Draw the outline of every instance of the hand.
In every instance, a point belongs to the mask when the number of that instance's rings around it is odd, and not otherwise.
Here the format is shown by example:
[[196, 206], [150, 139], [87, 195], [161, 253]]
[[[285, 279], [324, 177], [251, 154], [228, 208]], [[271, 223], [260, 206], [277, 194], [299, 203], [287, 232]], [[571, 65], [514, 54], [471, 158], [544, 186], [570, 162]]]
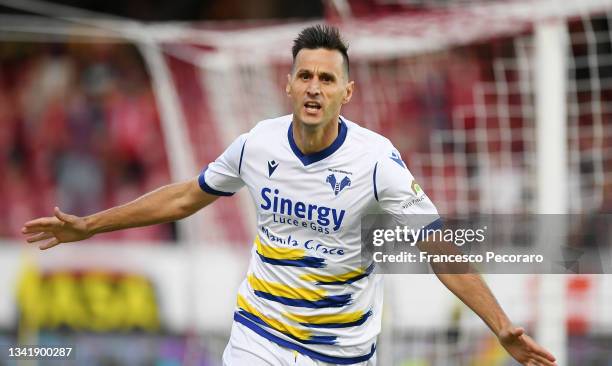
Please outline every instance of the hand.
[[500, 332], [499, 337], [498, 337], [501, 344], [512, 357], [523, 365], [526, 366], [556, 366], [555, 357], [539, 345], [530, 337], [526, 335], [524, 329], [519, 327], [510, 326]]
[[62, 243], [77, 241], [86, 239], [92, 236], [87, 227], [85, 220], [81, 217], [63, 213], [58, 207], [54, 207], [54, 217], [45, 217], [32, 220], [25, 223], [21, 233], [27, 235], [27, 243], [33, 243], [41, 241], [46, 241], [39, 245], [39, 249], [43, 250], [48, 249]]

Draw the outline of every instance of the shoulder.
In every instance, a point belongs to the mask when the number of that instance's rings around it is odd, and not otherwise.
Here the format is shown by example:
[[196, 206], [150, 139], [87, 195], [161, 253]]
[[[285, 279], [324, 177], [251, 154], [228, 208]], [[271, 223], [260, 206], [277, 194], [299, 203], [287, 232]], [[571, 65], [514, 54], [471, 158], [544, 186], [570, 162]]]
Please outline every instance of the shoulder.
[[282, 134], [286, 134], [290, 124], [292, 120], [292, 115], [286, 115], [278, 117], [264, 120], [259, 122], [247, 133], [251, 136], [264, 136]]
[[358, 149], [367, 154], [375, 170], [375, 174], [383, 176], [386, 179], [396, 179], [407, 174], [411, 176], [407, 166], [403, 160], [399, 151], [388, 138], [380, 134], [366, 128], [362, 127], [351, 121], [343, 119], [346, 122], [352, 137], [352, 144]]
[[351, 143], [365, 150], [368, 154], [377, 158], [382, 155], [387, 155], [392, 151], [396, 150], [390, 140], [384, 136], [376, 132], [361, 126], [354, 122], [342, 117], [343, 122], [347, 124]]
[[268, 141], [276, 141], [287, 133], [288, 127], [291, 122], [291, 115], [269, 119], [263, 120], [256, 123], [250, 130], [243, 133], [236, 137], [232, 144], [233, 145], [239, 145], [244, 150], [247, 146], [256, 146], [258, 141], [264, 142]]

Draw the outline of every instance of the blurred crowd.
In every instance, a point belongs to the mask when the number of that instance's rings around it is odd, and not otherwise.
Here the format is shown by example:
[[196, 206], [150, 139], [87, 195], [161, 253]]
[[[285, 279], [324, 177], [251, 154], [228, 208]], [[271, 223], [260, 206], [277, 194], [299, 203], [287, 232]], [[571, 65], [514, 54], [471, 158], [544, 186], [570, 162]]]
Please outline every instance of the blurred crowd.
[[[126, 202], [171, 181], [163, 136], [150, 76], [138, 50], [132, 45], [105, 43], [88, 44], [68, 41], [64, 43], [0, 42], [0, 201], [0, 238], [19, 238], [21, 225], [30, 218], [51, 214], [55, 204], [68, 213], [84, 215]], [[533, 87], [526, 79], [530, 71], [518, 61], [521, 39], [508, 38], [411, 57], [370, 62], [354, 60], [353, 75], [359, 87], [352, 100], [343, 110], [343, 114], [390, 138], [441, 212], [449, 214], [534, 212], [535, 183]], [[612, 75], [612, 43], [605, 37], [607, 46], [594, 51], [574, 40], [568, 100], [570, 177], [569, 188], [578, 194], [569, 196], [570, 212], [611, 212], [612, 190], [610, 147], [612, 143], [612, 88], [604, 82]], [[228, 98], [244, 97], [244, 104], [256, 102], [259, 94], [249, 89], [267, 84], [239, 85], [239, 89], [203, 87], [200, 71], [195, 65], [180, 64], [166, 56], [199, 165], [213, 159], [226, 147], [217, 130], [221, 121], [215, 120], [207, 93], [219, 93]], [[216, 213], [230, 241], [249, 243], [247, 226], [236, 201], [226, 200], [216, 206]], [[165, 240], [177, 239], [174, 224], [104, 234], [100, 239]], [[579, 39], [589, 20], [570, 23], [573, 39]], [[278, 94], [282, 94], [288, 65], [279, 64]], [[601, 62], [595, 66], [578, 63], [590, 55], [596, 55]], [[601, 77], [601, 89], [590, 87], [597, 74]], [[240, 116], [245, 130], [256, 120]]]
[[[167, 162], [157, 109], [146, 70], [138, 53], [132, 46], [111, 44], [88, 45], [16, 43], [0, 43], [0, 171], [3, 177], [0, 181], [0, 238], [18, 237], [23, 222], [36, 216], [52, 214], [55, 204], [68, 213], [84, 215], [133, 199], [143, 193], [170, 181]], [[173, 228], [170, 224], [106, 234], [106, 239], [127, 238], [147, 240], [165, 240], [174, 238]]]

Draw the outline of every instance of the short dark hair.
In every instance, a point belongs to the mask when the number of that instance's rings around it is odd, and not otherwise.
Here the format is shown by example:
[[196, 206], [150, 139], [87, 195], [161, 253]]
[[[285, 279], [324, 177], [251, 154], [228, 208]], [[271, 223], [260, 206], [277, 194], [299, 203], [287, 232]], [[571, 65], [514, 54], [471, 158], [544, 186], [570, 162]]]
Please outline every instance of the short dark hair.
[[342, 54], [347, 75], [349, 71], [349, 67], [348, 46], [340, 35], [338, 28], [332, 26], [319, 24], [303, 29], [294, 41], [292, 49], [293, 61], [294, 62], [300, 50], [305, 49], [315, 49], [322, 48], [330, 50], [337, 50]]

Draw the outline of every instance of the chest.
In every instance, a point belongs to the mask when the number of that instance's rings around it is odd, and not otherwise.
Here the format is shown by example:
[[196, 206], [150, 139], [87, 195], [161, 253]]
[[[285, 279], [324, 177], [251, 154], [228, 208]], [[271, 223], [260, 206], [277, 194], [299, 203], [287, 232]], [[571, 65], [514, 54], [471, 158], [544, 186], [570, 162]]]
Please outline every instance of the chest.
[[358, 219], [365, 208], [372, 204], [374, 198], [372, 173], [374, 168], [364, 164], [365, 156], [355, 156], [348, 151], [339, 151], [334, 155], [312, 164], [305, 165], [290, 152], [285, 150], [278, 153], [258, 154], [256, 158], [245, 161], [243, 178], [249, 189], [259, 214], [263, 215], [270, 214], [284, 216], [309, 222], [316, 221], [323, 224], [333, 231], [339, 230], [349, 222]]

